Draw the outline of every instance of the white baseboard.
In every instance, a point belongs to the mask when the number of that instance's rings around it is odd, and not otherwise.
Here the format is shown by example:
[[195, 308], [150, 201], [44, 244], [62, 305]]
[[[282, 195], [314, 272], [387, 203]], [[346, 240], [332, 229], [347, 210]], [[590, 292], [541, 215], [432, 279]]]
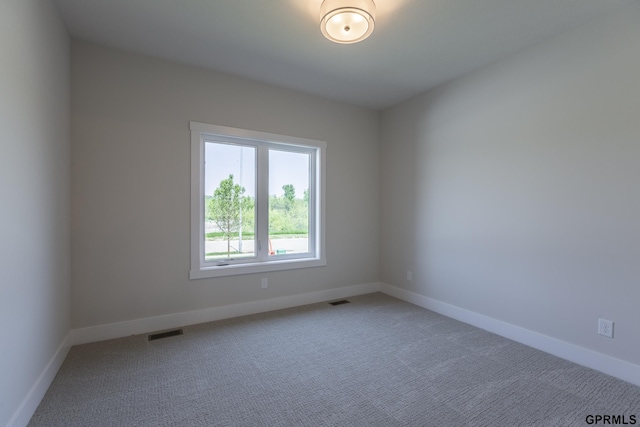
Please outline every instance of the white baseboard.
[[379, 288], [381, 292], [449, 317], [480, 328], [570, 361], [604, 373], [634, 384], [640, 386], [640, 366], [542, 334], [496, 319], [405, 290], [398, 287], [382, 283]]
[[217, 307], [120, 322], [77, 329], [73, 330], [73, 345], [100, 341], [191, 325], [246, 315], [287, 308], [375, 292], [380, 290], [380, 283], [368, 283], [307, 293]]
[[8, 423], [7, 427], [19, 427], [26, 426], [35, 412], [37, 408], [56, 375], [68, 353], [72, 345], [72, 335], [70, 331], [64, 339], [24, 399]]

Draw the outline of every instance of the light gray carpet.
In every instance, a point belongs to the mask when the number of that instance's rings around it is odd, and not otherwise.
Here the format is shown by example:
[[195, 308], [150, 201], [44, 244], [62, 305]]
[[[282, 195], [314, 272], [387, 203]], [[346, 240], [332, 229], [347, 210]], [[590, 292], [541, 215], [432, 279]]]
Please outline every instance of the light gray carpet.
[[73, 347], [29, 425], [34, 426], [453, 426], [585, 426], [587, 415], [608, 414], [640, 417], [640, 388], [635, 386], [379, 293], [349, 298], [351, 304], [333, 306], [323, 303], [183, 328], [185, 335], [149, 342], [144, 335]]

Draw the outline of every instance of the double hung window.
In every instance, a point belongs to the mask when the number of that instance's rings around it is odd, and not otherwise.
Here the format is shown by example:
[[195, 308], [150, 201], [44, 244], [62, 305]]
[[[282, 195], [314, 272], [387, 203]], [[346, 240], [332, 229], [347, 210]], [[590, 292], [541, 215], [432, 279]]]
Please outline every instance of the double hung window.
[[327, 265], [324, 254], [324, 168], [325, 142], [307, 139], [191, 122], [192, 189], [191, 194], [191, 274], [192, 279]]

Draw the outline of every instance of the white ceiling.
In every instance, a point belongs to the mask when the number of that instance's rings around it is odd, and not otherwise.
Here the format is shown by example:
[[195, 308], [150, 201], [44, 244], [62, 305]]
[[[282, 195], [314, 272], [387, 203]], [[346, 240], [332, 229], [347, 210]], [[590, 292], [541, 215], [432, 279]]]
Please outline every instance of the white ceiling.
[[370, 38], [358, 44], [339, 45], [325, 39], [319, 31], [319, 11], [322, 0], [54, 0], [72, 36], [92, 42], [229, 73], [280, 86], [376, 109], [387, 107], [571, 28], [636, 0], [377, 0], [376, 29]]

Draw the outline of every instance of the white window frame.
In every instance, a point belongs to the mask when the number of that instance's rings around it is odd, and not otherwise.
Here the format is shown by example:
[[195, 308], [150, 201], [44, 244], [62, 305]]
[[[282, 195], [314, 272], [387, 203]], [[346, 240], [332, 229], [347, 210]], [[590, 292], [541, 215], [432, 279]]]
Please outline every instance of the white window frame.
[[[191, 260], [190, 279], [198, 279], [265, 272], [322, 266], [326, 266], [325, 245], [325, 168], [326, 142], [309, 139], [195, 122], [190, 122], [191, 136]], [[205, 143], [215, 141], [257, 146], [256, 185], [256, 257], [233, 260], [205, 260], [204, 200], [205, 188]], [[297, 254], [268, 255], [268, 152], [269, 148], [310, 154], [309, 247], [309, 253]]]

